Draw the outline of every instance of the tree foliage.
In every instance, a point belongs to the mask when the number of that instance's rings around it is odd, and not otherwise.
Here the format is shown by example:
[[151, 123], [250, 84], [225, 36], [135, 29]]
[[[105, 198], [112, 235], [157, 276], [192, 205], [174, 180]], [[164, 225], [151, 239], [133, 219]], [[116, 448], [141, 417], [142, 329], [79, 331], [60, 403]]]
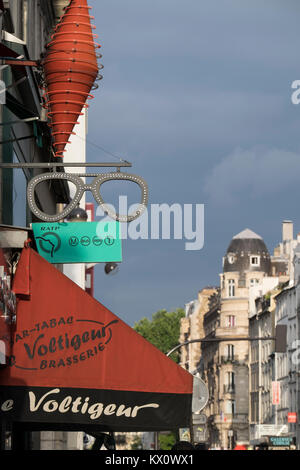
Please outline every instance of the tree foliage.
[[176, 434], [175, 432], [171, 432], [167, 434], [159, 434], [159, 438], [158, 436], [159, 442], [159, 449], [164, 450], [171, 450], [173, 446], [176, 442]]
[[141, 437], [137, 436], [136, 436], [131, 444], [131, 450], [141, 450], [142, 448], [142, 442]]
[[[152, 319], [144, 318], [134, 324], [135, 331], [145, 338], [165, 354], [169, 352], [174, 347], [179, 343], [180, 329], [180, 321], [185, 315], [184, 310], [179, 308], [173, 312], [169, 312], [164, 309], [160, 310], [152, 315]], [[179, 354], [177, 350], [170, 356], [177, 364], [179, 360]]]

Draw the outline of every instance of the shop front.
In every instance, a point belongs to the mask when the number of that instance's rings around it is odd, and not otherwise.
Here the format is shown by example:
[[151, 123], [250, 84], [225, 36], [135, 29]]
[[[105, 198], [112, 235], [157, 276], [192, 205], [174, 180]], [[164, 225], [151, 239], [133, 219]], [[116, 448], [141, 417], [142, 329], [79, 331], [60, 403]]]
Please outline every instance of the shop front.
[[193, 377], [158, 350], [115, 315], [70, 280], [33, 250], [27, 247], [22, 250], [14, 278], [12, 289], [17, 299], [16, 318], [11, 335], [11, 350], [7, 356], [7, 365], [0, 370], [0, 418], [7, 426], [16, 425], [27, 430], [61, 430], [93, 432], [136, 431], [154, 431], [176, 429], [189, 426], [192, 399]]

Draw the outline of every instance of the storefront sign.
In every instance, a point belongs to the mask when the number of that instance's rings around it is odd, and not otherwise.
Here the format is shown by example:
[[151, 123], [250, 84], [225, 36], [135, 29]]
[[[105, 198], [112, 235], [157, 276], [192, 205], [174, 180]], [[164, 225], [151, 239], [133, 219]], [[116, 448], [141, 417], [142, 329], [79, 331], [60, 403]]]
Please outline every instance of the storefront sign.
[[190, 428], [182, 428], [180, 429], [179, 430], [179, 440], [181, 441], [185, 441], [190, 442], [191, 437], [190, 434]]
[[19, 349], [21, 353], [23, 353], [11, 358], [11, 364], [24, 370], [39, 371], [47, 369], [71, 368], [79, 362], [88, 362], [97, 355], [102, 353], [113, 339], [113, 325], [117, 324], [119, 320], [113, 320], [106, 324], [99, 321], [80, 318], [76, 318], [72, 316], [66, 317], [63, 316], [59, 318], [52, 318], [49, 320], [44, 320], [39, 323], [28, 323], [28, 329], [16, 332], [14, 336], [15, 345], [15, 350]]
[[290, 446], [293, 442], [293, 437], [283, 436], [271, 436], [267, 439], [269, 440], [269, 445], [275, 447], [290, 447]]
[[297, 413], [295, 412], [288, 412], [288, 423], [297, 423]]
[[30, 248], [24, 248], [19, 262], [13, 286], [18, 298], [17, 321], [13, 336], [13, 344], [8, 366], [0, 371], [0, 420], [42, 424], [49, 423], [58, 429], [75, 430], [82, 427], [87, 433], [89, 429], [120, 431], [148, 431], [167, 430], [188, 426], [191, 414], [193, 383], [193, 376], [176, 364], [127, 325]]
[[273, 381], [272, 384], [272, 404], [275, 405], [279, 405], [280, 403], [280, 382], [276, 381]]
[[194, 441], [199, 443], [203, 442], [202, 443], [206, 441], [208, 436], [207, 435], [207, 429], [206, 425], [194, 425], [193, 428]]
[[109, 262], [122, 262], [122, 248], [119, 230], [119, 222], [111, 221], [113, 222], [98, 222], [44, 223], [34, 223], [32, 226], [37, 247], [39, 254], [49, 262], [54, 264], [69, 263], [86, 263]]
[[192, 419], [193, 425], [205, 425], [207, 422], [207, 416], [204, 414], [199, 414], [193, 413], [192, 415]]

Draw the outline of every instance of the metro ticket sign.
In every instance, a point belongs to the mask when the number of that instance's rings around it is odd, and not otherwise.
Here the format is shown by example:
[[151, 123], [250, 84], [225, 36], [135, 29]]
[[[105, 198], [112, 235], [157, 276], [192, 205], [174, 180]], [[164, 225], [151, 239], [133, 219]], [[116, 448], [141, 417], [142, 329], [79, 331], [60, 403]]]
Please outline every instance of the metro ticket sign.
[[108, 222], [85, 222], [33, 223], [32, 226], [38, 252], [44, 259], [53, 264], [86, 263], [115, 262], [122, 262], [122, 243], [121, 243], [119, 222], [113, 221]]

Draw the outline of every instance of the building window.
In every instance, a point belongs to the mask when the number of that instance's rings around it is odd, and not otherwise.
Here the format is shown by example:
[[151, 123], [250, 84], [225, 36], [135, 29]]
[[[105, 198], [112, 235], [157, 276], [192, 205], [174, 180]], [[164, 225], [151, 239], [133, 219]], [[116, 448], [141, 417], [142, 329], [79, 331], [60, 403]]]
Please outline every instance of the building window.
[[234, 360], [234, 345], [230, 344], [228, 344], [227, 347], [227, 360]]
[[250, 265], [253, 266], [260, 266], [260, 257], [258, 256], [250, 256]]
[[234, 372], [227, 372], [226, 375], [226, 391], [229, 392], [234, 392], [235, 390], [235, 376]]
[[229, 279], [228, 284], [228, 293], [229, 297], [234, 297], [235, 295], [235, 281], [233, 279]]
[[231, 265], [232, 264], [235, 262], [235, 255], [228, 255], [228, 261]]
[[228, 414], [235, 415], [236, 409], [236, 407], [235, 400], [227, 400], [226, 403], [226, 413]]
[[253, 287], [259, 284], [259, 279], [250, 279], [250, 287]]
[[234, 315], [230, 315], [226, 317], [226, 326], [230, 328], [235, 327], [235, 317]]

